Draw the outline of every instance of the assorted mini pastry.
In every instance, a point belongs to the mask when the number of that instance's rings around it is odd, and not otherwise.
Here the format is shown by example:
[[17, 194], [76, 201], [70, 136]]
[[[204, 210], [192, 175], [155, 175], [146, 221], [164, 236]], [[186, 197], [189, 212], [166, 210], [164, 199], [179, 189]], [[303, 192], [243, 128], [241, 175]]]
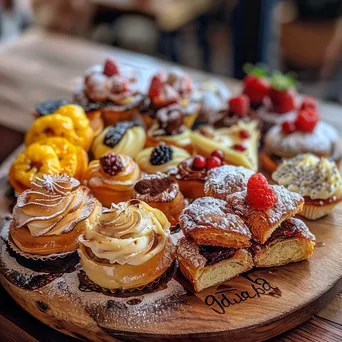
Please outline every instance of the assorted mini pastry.
[[284, 160], [281, 162], [276, 170], [272, 175], [273, 180], [279, 184], [285, 186], [288, 190], [296, 192], [303, 196], [305, 201], [303, 211], [299, 214], [312, 221], [318, 219], [332, 212], [336, 205], [342, 201], [342, 184], [341, 175], [335, 163], [323, 157], [318, 157], [312, 154], [302, 154], [290, 159]]
[[286, 121], [281, 125], [277, 125], [271, 128], [266, 135], [264, 141], [264, 150], [261, 156], [261, 161], [264, 168], [269, 171], [274, 172], [282, 158], [291, 158], [304, 153], [311, 153], [321, 157], [326, 157], [338, 163], [341, 161], [341, 153], [338, 149], [338, 134], [335, 128], [327, 123], [321, 121], [318, 113], [316, 109], [306, 108], [299, 110], [294, 121]]
[[42, 178], [36, 178], [35, 182], [32, 182], [32, 188], [22, 193], [18, 198], [17, 203], [13, 211], [13, 218], [11, 222], [9, 234], [9, 243], [18, 248], [20, 255], [23, 251], [26, 257], [45, 256], [74, 252], [78, 247], [78, 237], [85, 230], [86, 222], [90, 225], [94, 224], [102, 210], [101, 204], [96, 200], [88, 188], [81, 186], [79, 182], [75, 179], [66, 175], [43, 175]]
[[178, 104], [174, 104], [163, 108], [159, 109], [156, 114], [156, 122], [147, 132], [146, 147], [157, 146], [163, 141], [166, 145], [171, 145], [176, 146], [182, 148], [192, 153], [192, 143], [190, 137], [190, 130], [187, 126], [186, 128], [184, 120], [185, 118], [185, 113], [183, 108]]
[[31, 183], [35, 181], [37, 177], [41, 179], [44, 174], [50, 175], [65, 174], [75, 178], [80, 179], [88, 165], [88, 155], [81, 147], [75, 146], [65, 139], [60, 137], [51, 137], [32, 144], [26, 147], [23, 152], [20, 153], [12, 164], [9, 171], [9, 181], [17, 193], [21, 193], [25, 190], [31, 188]]
[[116, 61], [111, 58], [107, 58], [103, 65], [95, 65], [86, 71], [83, 82], [80, 89], [75, 93], [73, 101], [78, 104], [81, 105], [91, 118], [98, 116], [99, 111], [101, 113], [106, 125], [113, 125], [120, 121], [127, 121], [134, 120], [138, 114], [139, 108], [143, 100], [143, 95], [135, 88], [136, 78], [123, 75]]
[[224, 156], [222, 151], [217, 150], [212, 153], [210, 157], [206, 158], [200, 155], [196, 155], [187, 159], [183, 160], [177, 167], [169, 172], [169, 176], [170, 175], [174, 176], [178, 183], [181, 191], [185, 197], [189, 199], [193, 199], [205, 196], [204, 191], [204, 187], [208, 172], [212, 169], [220, 167], [222, 165]]
[[94, 133], [89, 124], [89, 121], [81, 106], [68, 104], [58, 108], [57, 111], [49, 115], [39, 117], [35, 120], [25, 136], [25, 143], [27, 146], [35, 142], [43, 140], [50, 137], [63, 137], [76, 146], [81, 146], [84, 150], [88, 151], [92, 143], [94, 137]]
[[167, 146], [162, 144], [156, 147], [150, 147], [143, 150], [135, 157], [135, 159], [140, 168], [142, 172], [149, 173], [155, 173], [160, 172], [167, 173], [178, 166], [179, 163], [186, 159], [190, 158], [190, 154], [186, 150], [179, 148], [175, 146]]
[[126, 155], [111, 152], [99, 158], [101, 160], [94, 160], [90, 162], [89, 166], [85, 171], [82, 178], [82, 183], [90, 189], [98, 200], [106, 207], [110, 207], [112, 203], [117, 203], [127, 201], [132, 198], [132, 190], [135, 183], [140, 177], [140, 169], [137, 163], [130, 157]]
[[100, 159], [104, 155], [110, 152], [113, 152], [119, 154], [124, 154], [133, 158], [142, 150], [145, 144], [146, 140], [146, 134], [144, 128], [136, 122], [122, 121], [124, 122], [119, 122], [115, 125], [106, 127], [95, 139], [91, 149], [95, 159]]
[[174, 246], [172, 242], [169, 229], [170, 225], [166, 217], [160, 210], [153, 208], [144, 202], [134, 199], [127, 202], [112, 205], [111, 209], [105, 209], [100, 217], [92, 224], [88, 224], [85, 232], [79, 238], [80, 245], [79, 252], [82, 267], [91, 281], [103, 288], [113, 291], [141, 289], [158, 280], [169, 268], [172, 264], [174, 259]]
[[134, 185], [132, 197], [133, 198], [143, 201], [152, 207], [158, 209], [164, 213], [173, 228], [179, 221], [179, 217], [185, 206], [185, 200], [183, 195], [179, 188], [178, 184], [174, 177], [158, 172], [154, 174], [146, 174]]

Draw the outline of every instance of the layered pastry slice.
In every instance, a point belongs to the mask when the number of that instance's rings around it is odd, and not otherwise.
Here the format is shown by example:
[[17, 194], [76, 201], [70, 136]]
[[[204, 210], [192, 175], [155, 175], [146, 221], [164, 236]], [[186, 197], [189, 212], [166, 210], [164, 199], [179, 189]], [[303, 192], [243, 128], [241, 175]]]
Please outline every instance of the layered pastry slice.
[[197, 199], [184, 210], [180, 218], [180, 224], [185, 236], [179, 241], [177, 249], [177, 255], [182, 273], [193, 285], [196, 292], [215, 285], [230, 279], [252, 268], [253, 264], [252, 256], [246, 248], [251, 247], [251, 233], [243, 221], [227, 206], [225, 201], [209, 197], [203, 197]]
[[289, 263], [302, 261], [308, 259], [313, 254], [315, 245], [315, 237], [309, 230], [305, 223], [298, 219], [292, 218], [285, 221], [273, 232], [268, 240], [263, 244], [253, 244], [251, 248], [254, 260], [255, 267], [269, 267], [285, 265]]
[[225, 127], [216, 129], [211, 126], [202, 126], [196, 131], [190, 133], [194, 151], [205, 156], [210, 156], [211, 153], [216, 150], [222, 150], [224, 157], [224, 162], [227, 164], [242, 166], [252, 170], [256, 171], [258, 166], [258, 160], [259, 132], [256, 121], [252, 121], [246, 122], [241, 120], [231, 127]]

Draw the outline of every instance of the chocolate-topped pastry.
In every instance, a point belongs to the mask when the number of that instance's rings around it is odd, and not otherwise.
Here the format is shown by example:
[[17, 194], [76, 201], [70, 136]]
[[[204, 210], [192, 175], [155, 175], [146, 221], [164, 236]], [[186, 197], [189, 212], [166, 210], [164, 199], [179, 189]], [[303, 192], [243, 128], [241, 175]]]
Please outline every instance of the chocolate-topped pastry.
[[145, 144], [146, 136], [144, 128], [140, 126], [138, 122], [134, 122], [122, 121], [113, 126], [109, 126], [102, 131], [95, 139], [92, 146], [92, 151], [94, 155], [95, 159], [100, 159], [102, 156], [111, 152], [114, 152], [118, 154], [124, 154], [129, 156], [133, 158], [142, 150]]
[[146, 174], [138, 181], [136, 183], [134, 187], [132, 197], [147, 203], [151, 206], [160, 210], [164, 213], [170, 222], [171, 226], [175, 226], [178, 222], [180, 214], [185, 207], [185, 203], [184, 198], [174, 177], [158, 172], [154, 174]]
[[63, 99], [51, 99], [53, 100], [48, 100], [38, 104], [35, 107], [34, 116], [39, 117], [39, 116], [43, 116], [55, 113], [59, 108], [69, 103], [67, 100]]

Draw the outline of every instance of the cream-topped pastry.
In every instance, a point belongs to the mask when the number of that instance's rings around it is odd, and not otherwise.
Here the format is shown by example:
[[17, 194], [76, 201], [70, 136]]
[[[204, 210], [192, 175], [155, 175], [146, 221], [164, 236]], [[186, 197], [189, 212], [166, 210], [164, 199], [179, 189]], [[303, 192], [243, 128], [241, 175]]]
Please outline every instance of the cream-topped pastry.
[[189, 158], [190, 154], [185, 150], [174, 146], [169, 146], [162, 145], [155, 147], [150, 147], [143, 150], [137, 155], [135, 159], [139, 166], [142, 171], [148, 173], [153, 173], [160, 172], [167, 173], [173, 169], [176, 168], [179, 163], [185, 159]]
[[342, 181], [340, 173], [335, 163], [325, 158], [320, 158], [312, 154], [303, 154], [290, 159], [283, 160], [271, 177], [279, 184], [284, 186], [291, 191], [297, 192], [303, 196], [305, 200], [304, 208], [302, 215], [310, 219], [316, 219], [330, 213], [333, 209], [342, 199]]
[[86, 232], [79, 239], [81, 246], [79, 251], [82, 266], [90, 279], [101, 287], [109, 289], [124, 289], [137, 288], [148, 284], [156, 279], [161, 275], [171, 266], [173, 259], [173, 247], [169, 231], [170, 224], [164, 214], [160, 211], [139, 200], [132, 200], [114, 205], [109, 209], [104, 211], [102, 215], [94, 225], [88, 225]]
[[81, 186], [77, 180], [65, 175], [43, 175], [42, 179], [38, 178], [32, 184], [32, 188], [22, 193], [19, 197], [13, 212], [13, 219], [10, 234], [12, 241], [23, 251], [29, 253], [47, 255], [45, 254], [58, 253], [75, 250], [78, 244], [77, 239], [78, 235], [83, 231], [87, 220], [92, 222], [98, 216], [102, 209], [100, 204], [93, 196], [89, 189]]

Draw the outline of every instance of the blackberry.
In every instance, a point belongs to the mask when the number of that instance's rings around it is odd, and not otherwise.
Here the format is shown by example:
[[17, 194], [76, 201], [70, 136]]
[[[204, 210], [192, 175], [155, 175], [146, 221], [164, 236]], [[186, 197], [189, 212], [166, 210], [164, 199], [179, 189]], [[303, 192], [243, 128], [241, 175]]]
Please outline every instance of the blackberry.
[[124, 167], [122, 163], [122, 160], [120, 156], [114, 153], [110, 153], [100, 158], [100, 163], [105, 173], [110, 174], [108, 175], [113, 176], [124, 169]]
[[173, 150], [171, 146], [160, 145], [160, 146], [154, 148], [151, 154], [150, 161], [152, 165], [161, 165], [166, 163], [172, 160], [173, 154]]
[[60, 99], [56, 99], [54, 100], [49, 100], [41, 103], [35, 106], [36, 113], [40, 116], [43, 116], [51, 114], [57, 111], [60, 107], [69, 103], [67, 100]]
[[111, 126], [104, 138], [104, 144], [107, 146], [112, 148], [116, 146], [122, 138], [128, 129], [133, 128], [131, 127], [137, 126], [137, 124], [133, 122], [120, 122], [115, 125], [116, 126]]

